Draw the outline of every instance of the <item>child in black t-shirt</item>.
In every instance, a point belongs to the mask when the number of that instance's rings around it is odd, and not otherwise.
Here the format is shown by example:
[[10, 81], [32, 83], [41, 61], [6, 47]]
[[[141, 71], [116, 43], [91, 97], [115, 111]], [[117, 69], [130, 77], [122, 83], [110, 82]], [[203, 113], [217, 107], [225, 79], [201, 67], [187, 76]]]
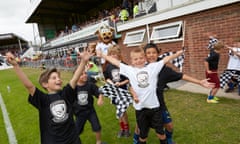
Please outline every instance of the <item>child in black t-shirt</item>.
[[49, 70], [49, 68], [40, 75], [39, 84], [49, 93], [45, 93], [39, 89], [35, 87], [25, 74], [21, 69], [15, 59], [12, 53], [8, 53], [6, 54], [8, 62], [13, 65], [13, 68], [21, 81], [28, 91], [29, 92], [29, 96], [28, 100], [34, 107], [38, 109], [39, 113], [40, 126], [41, 140], [41, 144], [81, 144], [76, 128], [73, 118], [73, 110], [72, 106], [75, 100], [74, 94], [76, 95], [74, 90], [76, 86], [77, 81], [81, 74], [84, 70], [86, 64], [90, 56], [87, 52], [84, 52], [82, 56], [81, 62], [72, 78], [66, 86], [62, 89], [62, 81], [59, 72], [54, 68]]
[[103, 103], [103, 96], [99, 93], [99, 89], [98, 88], [94, 83], [88, 82], [88, 77], [85, 71], [80, 77], [78, 81], [77, 85], [75, 89], [77, 94], [76, 97], [77, 97], [77, 101], [74, 104], [74, 112], [76, 116], [76, 122], [77, 130], [78, 134], [81, 134], [83, 132], [84, 126], [87, 120], [91, 123], [92, 129], [96, 134], [96, 144], [103, 144], [101, 141], [101, 126], [96, 112], [94, 106], [94, 101], [93, 96], [97, 97], [98, 99], [97, 103], [98, 105], [102, 105]]
[[207, 98], [207, 103], [218, 103], [218, 101], [219, 99], [215, 96], [218, 91], [220, 87], [220, 81], [218, 73], [218, 68], [220, 57], [220, 52], [224, 47], [223, 43], [220, 41], [216, 41], [218, 42], [213, 43], [207, 58], [206, 58], [204, 62], [205, 68], [205, 70], [206, 78], [210, 79], [207, 81], [214, 83], [215, 83], [215, 87], [211, 89], [209, 94]]
[[[128, 90], [127, 83], [128, 85], [129, 81], [128, 78], [124, 76], [119, 74], [119, 68], [116, 66], [110, 63], [108, 63], [104, 72], [104, 76], [107, 82], [116, 86], [123, 89]], [[119, 119], [120, 130], [118, 133], [117, 137], [128, 137], [130, 136], [129, 127], [128, 117], [127, 112], [124, 112], [122, 116]], [[110, 47], [108, 50], [108, 55], [115, 58], [119, 60], [121, 60], [121, 55], [119, 47], [115, 47]], [[115, 104], [115, 99], [112, 99], [112, 104]]]

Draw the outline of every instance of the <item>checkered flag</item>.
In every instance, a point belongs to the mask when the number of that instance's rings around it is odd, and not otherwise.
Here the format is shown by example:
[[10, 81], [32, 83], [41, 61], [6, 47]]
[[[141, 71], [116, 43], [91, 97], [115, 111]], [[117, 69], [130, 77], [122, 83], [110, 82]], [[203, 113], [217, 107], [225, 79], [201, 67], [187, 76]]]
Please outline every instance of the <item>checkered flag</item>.
[[208, 49], [213, 49], [214, 47], [214, 43], [215, 45], [218, 41], [219, 40], [213, 37], [209, 39]]
[[[174, 66], [180, 69], [182, 69], [184, 61], [185, 55], [184, 57], [184, 52], [183, 54], [176, 58], [170, 61]], [[159, 58], [160, 60], [167, 56], [169, 56], [174, 54], [177, 52], [167, 52], [159, 56]]]
[[231, 78], [231, 77], [236, 76], [237, 76], [238, 82], [240, 82], [240, 75], [237, 74], [237, 71], [233, 70], [225, 70], [220, 76], [220, 87], [223, 88], [224, 88], [225, 84], [228, 83]]
[[120, 88], [108, 83], [107, 82], [104, 86], [100, 87], [100, 90], [103, 95], [111, 99], [113, 104], [117, 105], [116, 106], [116, 116], [118, 119], [123, 116], [124, 112], [126, 112], [126, 111], [129, 106], [129, 105], [133, 103], [133, 100], [131, 95], [128, 90], [127, 90]]

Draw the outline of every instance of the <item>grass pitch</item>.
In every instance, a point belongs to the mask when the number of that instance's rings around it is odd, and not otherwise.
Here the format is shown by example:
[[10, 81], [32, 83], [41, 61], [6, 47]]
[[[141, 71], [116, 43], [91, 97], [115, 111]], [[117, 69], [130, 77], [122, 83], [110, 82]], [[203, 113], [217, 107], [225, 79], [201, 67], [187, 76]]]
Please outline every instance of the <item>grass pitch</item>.
[[[174, 90], [168, 90], [165, 94], [165, 98], [174, 123], [174, 141], [180, 144], [236, 144], [240, 144], [240, 139], [239, 135], [240, 127], [239, 121], [240, 113], [240, 101], [226, 98], [221, 98], [220, 103], [218, 104], [210, 104], [206, 103], [206, 95]], [[20, 82], [12, 69], [0, 71], [0, 92], [3, 98], [14, 130], [19, 144], [38, 144], [40, 140], [38, 116], [37, 110], [27, 102], [28, 93]], [[104, 101], [104, 105], [100, 107], [95, 105], [102, 127], [102, 140], [110, 144], [132, 144], [132, 136], [128, 138], [117, 138], [116, 135], [119, 129], [118, 121], [115, 117], [115, 107], [109, 103], [109, 99], [105, 98]], [[83, 144], [95, 144], [95, 136], [91, 129], [90, 125], [88, 122], [84, 129], [84, 133], [80, 136]], [[38, 78], [41, 72], [39, 69], [23, 68], [24, 71], [36, 86], [40, 88], [38, 82]], [[0, 112], [0, 144], [7, 144], [8, 140], [1, 111]], [[135, 115], [133, 107], [129, 107], [128, 111], [131, 133], [133, 133], [135, 124]], [[148, 144], [155, 144], [159, 143], [153, 130], [149, 132]], [[65, 84], [68, 82], [72, 75], [72, 73], [63, 71], [61, 74]], [[9, 93], [7, 87], [10, 86], [11, 90]]]

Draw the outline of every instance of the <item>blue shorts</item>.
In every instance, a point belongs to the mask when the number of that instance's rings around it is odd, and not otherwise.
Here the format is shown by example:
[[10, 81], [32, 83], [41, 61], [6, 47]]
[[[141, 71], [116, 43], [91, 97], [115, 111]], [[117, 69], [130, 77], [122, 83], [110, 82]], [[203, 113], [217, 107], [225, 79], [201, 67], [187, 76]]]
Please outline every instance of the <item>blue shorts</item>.
[[172, 122], [172, 119], [169, 112], [167, 111], [169, 110], [163, 110], [162, 112], [162, 116], [163, 122], [164, 124], [168, 124], [168, 123]]

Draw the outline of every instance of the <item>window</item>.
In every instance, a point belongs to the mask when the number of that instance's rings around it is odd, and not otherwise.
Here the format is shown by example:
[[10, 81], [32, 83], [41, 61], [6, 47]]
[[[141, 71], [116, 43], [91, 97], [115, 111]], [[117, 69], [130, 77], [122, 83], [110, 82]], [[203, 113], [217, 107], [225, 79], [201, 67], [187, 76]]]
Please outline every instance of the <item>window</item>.
[[145, 29], [141, 30], [131, 32], [127, 32], [123, 43], [126, 44], [134, 44], [141, 43], [143, 41], [145, 33]]
[[159, 41], [164, 40], [175, 39], [179, 39], [181, 35], [182, 20], [177, 22], [172, 23], [156, 26], [157, 27], [153, 27], [153, 31], [152, 32], [150, 41], [151, 40], [161, 40]]

